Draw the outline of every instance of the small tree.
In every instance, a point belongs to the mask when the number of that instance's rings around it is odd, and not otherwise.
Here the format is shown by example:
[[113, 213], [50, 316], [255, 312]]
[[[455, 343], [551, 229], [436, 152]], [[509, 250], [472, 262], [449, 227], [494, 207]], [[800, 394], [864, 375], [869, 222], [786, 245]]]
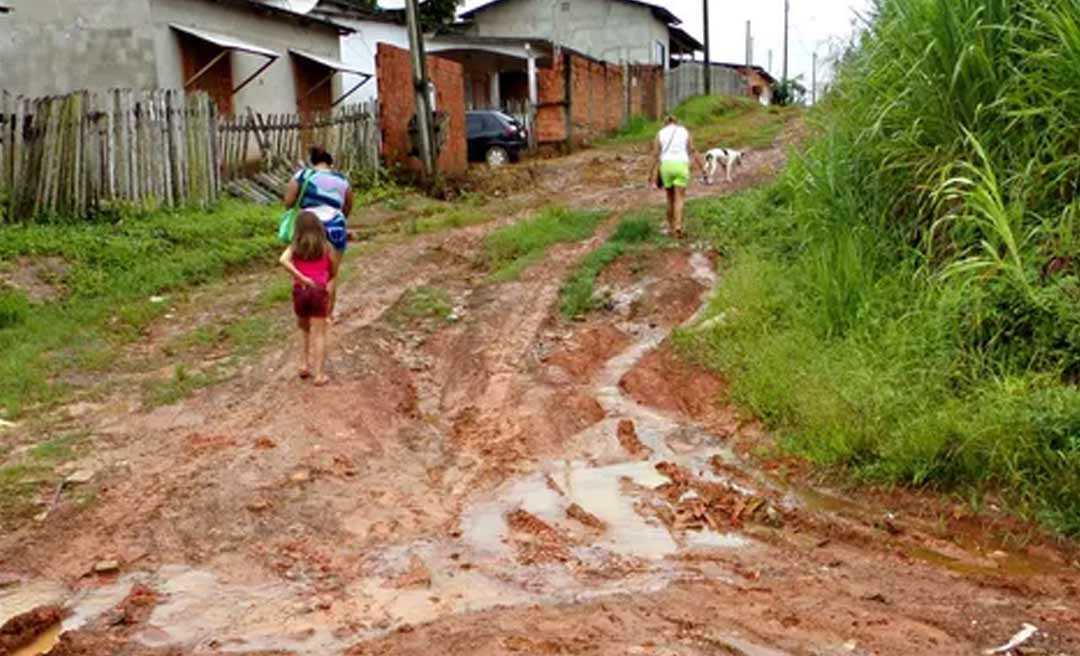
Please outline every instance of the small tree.
[[796, 105], [806, 105], [807, 89], [802, 80], [802, 75], [798, 77], [782, 81], [778, 84], [773, 96], [772, 103], [783, 106]]

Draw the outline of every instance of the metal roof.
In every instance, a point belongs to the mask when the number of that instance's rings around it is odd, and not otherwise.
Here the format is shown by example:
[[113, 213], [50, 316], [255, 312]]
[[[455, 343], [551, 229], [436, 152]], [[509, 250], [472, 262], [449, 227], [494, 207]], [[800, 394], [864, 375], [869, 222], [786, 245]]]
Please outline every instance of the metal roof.
[[[624, 3], [644, 7], [650, 9], [655, 17], [667, 24], [672, 25], [676, 25], [681, 24], [681, 20], [665, 7], [640, 0], [618, 0]], [[469, 19], [480, 13], [495, 6], [513, 0], [492, 0], [492, 1], [461, 14], [461, 18]]]
[[678, 27], [670, 26], [669, 30], [672, 43], [672, 49], [674, 52], [676, 44], [683, 47], [686, 52], [700, 51], [704, 51], [704, 45], [684, 30]]
[[215, 2], [242, 5], [252, 10], [256, 10], [273, 16], [294, 21], [300, 24], [311, 23], [334, 29], [341, 33], [352, 33], [356, 30], [326, 18], [315, 14], [302, 14], [259, 2], [258, 0], [212, 0]]
[[356, 74], [359, 75], [371, 76], [371, 73], [362, 70], [354, 66], [338, 60], [309, 53], [304, 51], [293, 49], [289, 49], [290, 54], [319, 64], [336, 71]]
[[276, 59], [282, 55], [274, 51], [245, 42], [237, 38], [177, 24], [169, 24], [172, 29], [195, 37], [226, 49], [235, 50]]

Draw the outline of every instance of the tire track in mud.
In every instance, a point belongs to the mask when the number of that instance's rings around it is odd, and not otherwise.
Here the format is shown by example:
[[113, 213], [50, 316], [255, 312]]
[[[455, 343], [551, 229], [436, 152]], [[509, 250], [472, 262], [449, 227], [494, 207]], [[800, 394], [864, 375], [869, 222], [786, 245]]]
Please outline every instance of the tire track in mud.
[[[0, 538], [1, 568], [17, 562], [26, 583], [0, 593], [1, 610], [54, 602], [75, 611], [64, 623], [73, 653], [118, 655], [210, 652], [326, 654], [429, 654], [434, 644], [447, 654], [775, 654], [970, 653], [984, 632], [999, 634], [1025, 609], [1022, 595], [1003, 592], [982, 580], [949, 581], [939, 593], [940, 570], [897, 563], [890, 552], [849, 540], [851, 534], [879, 540], [877, 529], [820, 512], [735, 457], [727, 441], [687, 417], [652, 409], [633, 400], [622, 385], [628, 373], [661, 347], [679, 320], [632, 311], [641, 299], [666, 298], [663, 288], [673, 276], [696, 285], [695, 308], [711, 284], [711, 265], [699, 254], [680, 254], [682, 265], [617, 289], [611, 339], [622, 336], [575, 377], [553, 370], [549, 356], [588, 333], [596, 322], [566, 326], [553, 318], [560, 284], [577, 259], [604, 239], [616, 216], [590, 240], [555, 247], [517, 283], [481, 285], [473, 266], [482, 236], [517, 217], [498, 222], [418, 239], [360, 259], [340, 299], [344, 312], [334, 332], [333, 385], [326, 395], [295, 382], [288, 348], [266, 356], [240, 378], [171, 408], [97, 427], [109, 437], [108, 485], [95, 507], [42, 528]], [[410, 289], [424, 284], [447, 288], [463, 312], [460, 321], [429, 334], [388, 326], [385, 313]], [[658, 198], [654, 190], [608, 188], [568, 193], [571, 204], [633, 209]], [[143, 619], [117, 625], [115, 611], [138, 585], [160, 596]], [[86, 574], [88, 565], [114, 557], [124, 566], [118, 576]], [[1045, 611], [1059, 628], [1068, 610]], [[763, 153], [761, 168], [781, 156]], [[970, 601], [989, 594], [990, 607]]]

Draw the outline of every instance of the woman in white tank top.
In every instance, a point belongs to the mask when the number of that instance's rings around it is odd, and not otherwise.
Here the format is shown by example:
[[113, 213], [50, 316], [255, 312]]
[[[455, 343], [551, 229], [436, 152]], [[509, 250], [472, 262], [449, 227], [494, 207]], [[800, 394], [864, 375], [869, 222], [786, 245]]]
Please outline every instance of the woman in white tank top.
[[679, 124], [673, 115], [669, 115], [653, 143], [653, 162], [649, 177], [650, 184], [656, 183], [667, 191], [667, 218], [670, 234], [677, 238], [683, 238], [683, 218], [686, 188], [691, 176], [690, 165], [692, 160], [697, 162], [702, 171], [705, 168], [700, 156], [694, 151], [692, 139], [687, 129]]

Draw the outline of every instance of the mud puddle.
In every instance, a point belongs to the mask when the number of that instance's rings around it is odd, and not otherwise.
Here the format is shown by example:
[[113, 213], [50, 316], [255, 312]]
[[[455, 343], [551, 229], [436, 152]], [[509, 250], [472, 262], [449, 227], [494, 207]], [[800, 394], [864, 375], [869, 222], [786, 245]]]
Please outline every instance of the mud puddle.
[[57, 623], [50, 627], [40, 635], [31, 643], [12, 652], [9, 656], [40, 656], [48, 654], [59, 641], [60, 637], [63, 632], [63, 627], [62, 623]]

